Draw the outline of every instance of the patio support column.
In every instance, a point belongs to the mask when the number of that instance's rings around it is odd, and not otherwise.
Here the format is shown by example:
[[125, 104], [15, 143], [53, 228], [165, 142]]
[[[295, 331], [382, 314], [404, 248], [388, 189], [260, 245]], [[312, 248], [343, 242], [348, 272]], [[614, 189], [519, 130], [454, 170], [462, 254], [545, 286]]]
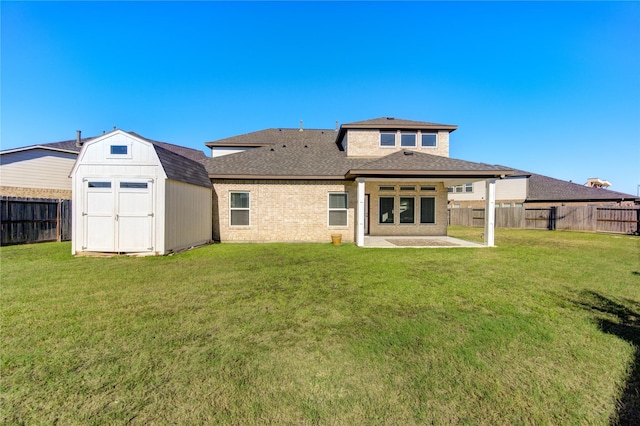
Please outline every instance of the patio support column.
[[494, 247], [495, 233], [495, 185], [496, 179], [487, 179], [486, 182], [485, 211], [485, 224], [484, 237], [485, 245], [489, 247]]
[[364, 178], [359, 178], [356, 180], [357, 184], [357, 197], [356, 220], [356, 246], [360, 247], [364, 247], [365, 213], [365, 182]]

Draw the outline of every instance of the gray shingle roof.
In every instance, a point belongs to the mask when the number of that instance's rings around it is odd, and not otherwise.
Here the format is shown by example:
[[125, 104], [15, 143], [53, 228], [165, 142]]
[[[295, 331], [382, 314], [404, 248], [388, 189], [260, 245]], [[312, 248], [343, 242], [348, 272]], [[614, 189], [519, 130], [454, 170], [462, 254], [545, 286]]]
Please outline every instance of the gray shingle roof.
[[326, 178], [342, 179], [370, 175], [384, 175], [443, 176], [463, 175], [468, 176], [493, 176], [501, 174], [510, 174], [510, 169], [503, 167], [408, 151], [412, 155], [406, 155], [403, 150], [378, 159], [362, 158], [350, 158], [335, 144], [335, 132], [318, 130], [301, 132], [297, 129], [268, 129], [267, 131], [254, 133], [260, 136], [268, 135], [269, 145], [239, 153], [204, 160], [203, 164], [211, 177], [238, 178]]
[[326, 177], [341, 178], [351, 166], [353, 160], [347, 158], [345, 154], [335, 143], [335, 131], [307, 130], [301, 132], [297, 129], [270, 129], [265, 133], [269, 134], [269, 145], [230, 155], [207, 159], [202, 161], [211, 177], [274, 177], [298, 178], [311, 177]]
[[446, 176], [457, 175], [486, 177], [504, 175], [510, 175], [513, 171], [505, 167], [473, 162], [407, 150], [402, 150], [375, 160], [370, 160], [366, 163], [358, 166], [357, 169], [350, 171], [350, 175], [394, 175], [408, 174], [413, 175]]
[[382, 117], [373, 119], [348, 123], [344, 123], [341, 127], [346, 128], [413, 128], [436, 129], [444, 129], [454, 131], [457, 127], [456, 125], [444, 124], [429, 122], [409, 120], [390, 117]]
[[330, 138], [335, 141], [337, 135], [336, 131], [325, 129], [305, 129], [301, 132], [299, 129], [283, 128], [271, 128], [222, 139], [205, 143], [205, 145], [210, 147], [221, 146], [244, 146], [255, 147], [285, 143], [302, 142], [312, 142], [316, 140]]
[[166, 174], [169, 179], [204, 187], [211, 188], [211, 182], [203, 165], [198, 162], [171, 151], [158, 144], [153, 144], [156, 152]]
[[527, 172], [523, 172], [522, 175], [529, 175], [528, 184], [528, 192], [527, 201], [595, 201], [618, 200], [626, 200], [639, 199], [636, 196], [601, 188], [590, 187], [545, 176]]

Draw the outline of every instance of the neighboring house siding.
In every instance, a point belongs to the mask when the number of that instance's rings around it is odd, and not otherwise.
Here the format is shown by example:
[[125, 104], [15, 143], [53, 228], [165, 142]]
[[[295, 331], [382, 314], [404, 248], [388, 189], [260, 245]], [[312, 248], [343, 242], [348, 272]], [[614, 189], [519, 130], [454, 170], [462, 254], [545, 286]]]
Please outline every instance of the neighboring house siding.
[[[527, 181], [526, 177], [509, 178], [496, 180], [496, 202], [501, 202], [505, 201], [512, 202], [522, 202], [526, 199], [527, 185]], [[459, 203], [465, 207], [469, 205], [474, 206], [483, 206], [486, 194], [486, 181], [478, 181], [473, 183], [473, 193], [449, 193], [448, 198], [451, 203]]]
[[380, 147], [380, 130], [364, 130], [350, 129], [347, 134], [347, 155], [350, 157], [382, 157], [403, 149], [447, 157], [449, 156], [449, 131], [437, 131], [437, 143], [436, 147], [422, 147], [419, 137], [416, 142], [416, 147], [402, 147], [398, 136], [396, 139], [396, 147]]
[[[38, 149], [34, 149], [12, 153], [3, 154], [1, 158], [0, 173], [0, 183], [2, 187], [2, 195], [25, 196], [46, 196], [53, 195], [57, 197], [61, 195], [70, 199], [72, 184], [69, 174], [77, 158], [75, 154]], [[25, 191], [26, 188], [39, 190], [40, 192]]]
[[[447, 190], [441, 182], [409, 181], [382, 181], [367, 181], [365, 185], [365, 193], [369, 195], [370, 204], [369, 211], [369, 235], [380, 236], [398, 235], [409, 236], [432, 236], [447, 235], [448, 218], [447, 209]], [[435, 224], [420, 224], [420, 197], [435, 197]], [[395, 201], [395, 207], [394, 212], [395, 220], [393, 224], [387, 223], [383, 224], [379, 223], [380, 197], [393, 197]], [[400, 197], [413, 197], [415, 201], [414, 223], [400, 223], [399, 219], [400, 213], [399, 201]], [[436, 186], [436, 191], [420, 191], [421, 186]], [[380, 186], [395, 186], [395, 191], [380, 191]], [[415, 187], [414, 191], [401, 190], [400, 187], [411, 187]]]
[[[213, 179], [214, 193], [213, 231], [214, 239], [226, 242], [291, 242], [304, 241], [327, 242], [331, 241], [331, 234], [340, 233], [344, 242], [354, 242], [354, 213], [357, 201], [355, 182], [324, 180], [235, 180]], [[250, 192], [250, 226], [230, 226], [230, 192]], [[328, 197], [331, 192], [344, 192], [348, 193], [347, 226], [328, 226]]]
[[240, 148], [220, 147], [211, 147], [211, 156], [212, 158], [219, 157], [232, 154], [246, 151], [253, 148], [249, 147], [245, 148], [239, 147]]
[[[165, 184], [165, 217], [164, 224], [165, 246], [177, 250], [196, 245], [208, 243], [211, 239], [211, 228], [212, 224], [211, 211], [211, 189], [175, 181], [167, 180]], [[205, 240], [202, 236], [208, 236]]]

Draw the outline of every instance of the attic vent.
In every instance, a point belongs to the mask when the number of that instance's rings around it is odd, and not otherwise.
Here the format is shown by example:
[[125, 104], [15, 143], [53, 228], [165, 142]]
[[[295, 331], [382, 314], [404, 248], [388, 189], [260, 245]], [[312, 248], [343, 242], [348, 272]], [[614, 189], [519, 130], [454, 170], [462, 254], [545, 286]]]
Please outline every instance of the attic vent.
[[393, 120], [396, 118], [392, 117], [386, 117], [387, 120]]
[[275, 151], [275, 149], [273, 148], [271, 148], [270, 151]]
[[411, 151], [404, 151], [404, 155], [409, 156], [413, 155], [413, 152]]
[[286, 148], [286, 145], [284, 144], [281, 146], [284, 148]]
[[308, 145], [304, 145], [304, 148], [308, 148]]

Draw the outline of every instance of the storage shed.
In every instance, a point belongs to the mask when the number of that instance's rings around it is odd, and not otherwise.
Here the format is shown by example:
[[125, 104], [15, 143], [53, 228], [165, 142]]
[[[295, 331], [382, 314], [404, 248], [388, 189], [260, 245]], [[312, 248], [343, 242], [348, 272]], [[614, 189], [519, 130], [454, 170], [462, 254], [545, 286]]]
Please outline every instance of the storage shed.
[[149, 140], [138, 135], [120, 130], [116, 130], [84, 143], [71, 173], [73, 197], [72, 250], [73, 255], [85, 252], [131, 253], [151, 255], [165, 254], [193, 246], [210, 243], [212, 234], [212, 185], [202, 164], [192, 155], [185, 156], [180, 154], [197, 152], [204, 156], [201, 152], [170, 144]]

